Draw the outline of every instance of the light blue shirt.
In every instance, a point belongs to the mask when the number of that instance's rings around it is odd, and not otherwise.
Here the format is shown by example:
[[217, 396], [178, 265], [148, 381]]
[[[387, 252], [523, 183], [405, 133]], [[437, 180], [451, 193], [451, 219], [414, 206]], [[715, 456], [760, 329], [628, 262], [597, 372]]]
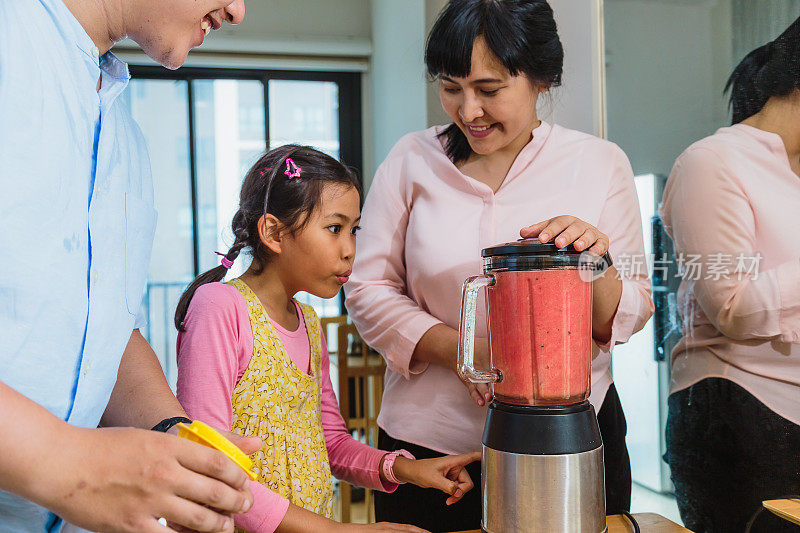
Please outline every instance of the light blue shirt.
[[[143, 136], [119, 96], [129, 82], [128, 66], [109, 53], [99, 57], [93, 42], [60, 0], [0, 0], [0, 254], [0, 380], [63, 419], [80, 427], [96, 427], [111, 395], [122, 354], [134, 328], [144, 324], [139, 315], [156, 222], [149, 160]], [[41, 532], [61, 529], [58, 519], [40, 507], [0, 491], [0, 532]], [[97, 81], [102, 75], [102, 90], [97, 93]]]

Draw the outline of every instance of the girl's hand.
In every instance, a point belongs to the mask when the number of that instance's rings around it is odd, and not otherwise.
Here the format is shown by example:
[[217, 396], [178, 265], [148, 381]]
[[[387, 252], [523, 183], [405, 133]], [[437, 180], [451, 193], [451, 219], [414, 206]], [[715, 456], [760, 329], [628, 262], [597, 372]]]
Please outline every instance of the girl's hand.
[[397, 457], [393, 466], [394, 475], [401, 481], [411, 483], [423, 488], [436, 488], [450, 495], [446, 501], [446, 505], [452, 505], [461, 499], [463, 495], [473, 488], [474, 484], [464, 466], [481, 459], [481, 452], [473, 452], [467, 454], [446, 456], [432, 459], [411, 460], [401, 456]]
[[573, 216], [567, 215], [561, 215], [524, 228], [520, 232], [521, 238], [529, 238], [538, 237], [541, 242], [546, 243], [554, 240], [556, 246], [563, 248], [573, 243], [576, 251], [588, 251], [598, 256], [604, 255], [609, 250], [609, 238], [595, 227]]

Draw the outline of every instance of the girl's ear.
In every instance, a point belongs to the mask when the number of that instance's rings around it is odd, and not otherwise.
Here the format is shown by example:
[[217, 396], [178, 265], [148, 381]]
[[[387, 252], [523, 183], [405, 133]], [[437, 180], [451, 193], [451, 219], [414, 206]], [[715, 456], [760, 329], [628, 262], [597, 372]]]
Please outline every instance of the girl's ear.
[[278, 254], [281, 253], [282, 238], [281, 229], [281, 225], [278, 219], [273, 214], [266, 214], [261, 217], [258, 222], [258, 230], [261, 243], [273, 252]]

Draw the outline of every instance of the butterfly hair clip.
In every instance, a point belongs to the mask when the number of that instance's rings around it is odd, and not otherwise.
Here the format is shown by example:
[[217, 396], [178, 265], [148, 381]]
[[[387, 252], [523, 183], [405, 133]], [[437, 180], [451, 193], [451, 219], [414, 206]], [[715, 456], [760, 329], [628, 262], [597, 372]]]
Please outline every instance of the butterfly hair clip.
[[283, 173], [290, 179], [297, 177], [300, 177], [301, 173], [301, 168], [295, 164], [292, 158], [286, 158], [286, 169]]

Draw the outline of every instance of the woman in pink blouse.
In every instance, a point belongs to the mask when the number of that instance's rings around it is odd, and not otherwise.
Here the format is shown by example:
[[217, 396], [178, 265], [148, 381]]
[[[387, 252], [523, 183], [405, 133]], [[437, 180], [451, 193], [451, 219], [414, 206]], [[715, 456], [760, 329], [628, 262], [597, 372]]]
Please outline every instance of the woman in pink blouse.
[[[346, 287], [348, 311], [366, 342], [384, 354], [389, 366], [379, 423], [383, 450], [408, 449], [419, 458], [479, 450], [489, 390], [461, 382], [455, 370], [462, 281], [481, 272], [480, 249], [517, 238], [538, 236], [542, 241], [602, 254], [610, 249], [612, 257], [643, 254], [642, 226], [631, 167], [624, 153], [612, 143], [539, 120], [536, 110], [538, 95], [561, 83], [563, 53], [551, 8], [546, 1], [504, 0], [500, 1], [464, 0], [448, 4], [430, 34], [425, 57], [429, 73], [440, 80], [441, 104], [454, 123], [407, 135], [400, 140], [377, 171], [365, 204], [352, 277]], [[625, 444], [625, 421], [609, 369], [611, 348], [642, 328], [653, 309], [646, 272], [621, 275], [613, 267], [594, 283], [592, 401], [597, 410], [605, 447], [607, 505], [610, 513], [630, 507], [630, 467]], [[434, 532], [480, 528], [480, 495], [476, 489], [448, 509], [434, 492], [403, 486], [391, 495], [376, 495], [376, 518], [387, 521], [397, 517]], [[485, 317], [478, 315], [476, 350], [487, 356]], [[473, 480], [480, 475], [479, 465], [471, 465]]]
[[[688, 528], [700, 532], [741, 532], [764, 500], [800, 493], [800, 50], [800, 18], [777, 40], [751, 52], [734, 71], [729, 82], [734, 124], [692, 145], [678, 158], [665, 189], [662, 217], [686, 269], [678, 294], [685, 334], [672, 353], [672, 384], [667, 423], [667, 455], [682, 517]], [[752, 532], [800, 531], [798, 527], [765, 512], [753, 522]], [[703, 268], [688, 268], [691, 261]]]

